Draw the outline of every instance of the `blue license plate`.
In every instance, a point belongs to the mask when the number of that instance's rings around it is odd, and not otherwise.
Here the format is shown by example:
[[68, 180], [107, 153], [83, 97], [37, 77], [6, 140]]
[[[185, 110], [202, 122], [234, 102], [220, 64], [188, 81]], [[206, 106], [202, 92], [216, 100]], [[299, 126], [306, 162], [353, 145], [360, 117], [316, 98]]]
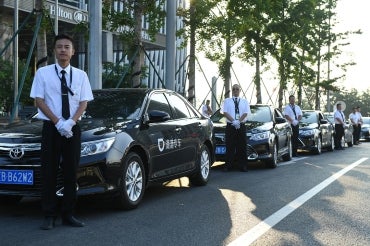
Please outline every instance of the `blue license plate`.
[[33, 170], [8, 170], [0, 169], [0, 184], [8, 184], [27, 185], [33, 185]]
[[216, 146], [215, 154], [220, 155], [221, 154], [225, 154], [226, 152], [226, 146]]

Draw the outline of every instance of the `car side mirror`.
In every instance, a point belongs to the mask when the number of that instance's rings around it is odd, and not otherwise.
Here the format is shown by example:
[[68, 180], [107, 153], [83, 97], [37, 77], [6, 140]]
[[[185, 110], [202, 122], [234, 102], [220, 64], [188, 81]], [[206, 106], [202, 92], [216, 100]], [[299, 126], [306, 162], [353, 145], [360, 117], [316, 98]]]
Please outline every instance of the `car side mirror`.
[[320, 122], [320, 124], [328, 124], [328, 121], [323, 119], [321, 119]]
[[275, 120], [276, 123], [279, 124], [285, 123], [288, 121], [284, 118], [280, 117], [276, 117]]
[[148, 121], [144, 121], [146, 122], [151, 123], [161, 122], [164, 122], [170, 119], [171, 118], [169, 114], [166, 112], [157, 110], [153, 110], [149, 112], [147, 116]]

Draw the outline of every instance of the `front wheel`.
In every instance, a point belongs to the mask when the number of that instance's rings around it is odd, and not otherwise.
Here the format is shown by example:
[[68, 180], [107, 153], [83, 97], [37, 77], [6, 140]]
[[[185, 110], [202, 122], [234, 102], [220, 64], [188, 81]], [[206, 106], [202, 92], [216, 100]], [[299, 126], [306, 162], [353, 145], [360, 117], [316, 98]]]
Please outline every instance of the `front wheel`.
[[119, 207], [123, 209], [133, 209], [137, 207], [141, 201], [143, 197], [145, 189], [145, 171], [143, 163], [141, 158], [138, 154], [134, 153], [129, 153], [125, 159], [123, 165], [123, 170], [119, 187], [119, 194], [117, 199]]
[[327, 150], [332, 152], [333, 151], [335, 147], [334, 137], [332, 134], [331, 137], [329, 148], [328, 146]]
[[315, 153], [319, 155], [320, 154], [322, 153], [322, 144], [321, 137], [319, 136], [316, 141], [315, 152]]
[[277, 166], [278, 160], [277, 145], [274, 141], [272, 148], [271, 154], [271, 158], [267, 161], [267, 165], [271, 168], [276, 168]]
[[292, 141], [290, 137], [288, 140], [287, 146], [288, 150], [288, 152], [282, 156], [283, 161], [290, 161], [292, 158]]
[[201, 186], [206, 185], [209, 179], [210, 169], [211, 166], [210, 153], [207, 147], [208, 146], [202, 145], [200, 150], [200, 154], [197, 161], [196, 173], [189, 177], [189, 180], [192, 185]]

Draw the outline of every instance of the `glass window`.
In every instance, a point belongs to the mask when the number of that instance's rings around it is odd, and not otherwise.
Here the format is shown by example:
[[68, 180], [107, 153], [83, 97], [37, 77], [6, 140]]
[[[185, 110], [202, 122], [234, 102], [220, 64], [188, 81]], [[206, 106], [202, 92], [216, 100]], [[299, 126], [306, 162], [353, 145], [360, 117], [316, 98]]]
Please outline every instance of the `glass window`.
[[167, 100], [163, 93], [155, 93], [151, 95], [151, 96], [147, 112], [149, 112], [153, 110], [157, 110], [165, 112], [172, 116], [172, 113]]
[[172, 106], [175, 110], [175, 118], [179, 119], [180, 118], [190, 118], [192, 117], [189, 112], [189, 110], [185, 103], [181, 98], [174, 94], [170, 94], [169, 97], [169, 101]]

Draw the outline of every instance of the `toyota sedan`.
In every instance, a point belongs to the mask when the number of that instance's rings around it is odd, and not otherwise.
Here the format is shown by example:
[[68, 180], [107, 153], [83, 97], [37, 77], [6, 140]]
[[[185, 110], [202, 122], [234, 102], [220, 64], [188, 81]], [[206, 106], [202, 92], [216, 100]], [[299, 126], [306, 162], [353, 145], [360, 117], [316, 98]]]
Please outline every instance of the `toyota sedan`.
[[[203, 118], [195, 108], [180, 95], [172, 91], [166, 90], [144, 89], [107, 89], [94, 91], [94, 101], [90, 102], [84, 115], [79, 123], [82, 131], [82, 137], [81, 158], [77, 175], [77, 183], [78, 195], [104, 194], [109, 196], [115, 205], [124, 209], [136, 208], [141, 201], [147, 186], [154, 183], [160, 183], [184, 176], [189, 178], [190, 184], [195, 185], [204, 185], [208, 182], [210, 168], [214, 160], [214, 148], [212, 140], [213, 125], [210, 119]], [[16, 201], [25, 196], [40, 196], [41, 187], [40, 162], [41, 131], [43, 122], [33, 117], [31, 121], [12, 124], [0, 130], [0, 201]], [[58, 176], [56, 196], [63, 196], [63, 184], [62, 175]]]

